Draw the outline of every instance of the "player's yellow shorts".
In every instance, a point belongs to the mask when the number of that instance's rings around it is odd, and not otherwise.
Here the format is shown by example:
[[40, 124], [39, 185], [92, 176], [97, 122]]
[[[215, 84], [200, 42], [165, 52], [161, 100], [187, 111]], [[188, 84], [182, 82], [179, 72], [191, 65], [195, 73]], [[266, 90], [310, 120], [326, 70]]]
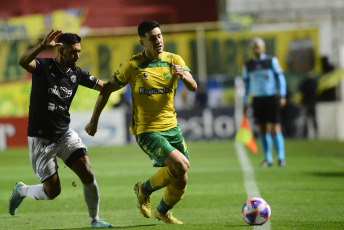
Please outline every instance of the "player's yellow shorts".
[[141, 148], [150, 158], [154, 167], [161, 167], [165, 166], [164, 162], [170, 153], [175, 149], [179, 150], [189, 161], [189, 156], [186, 144], [179, 125], [169, 130], [160, 132], [148, 132], [140, 134], [135, 136], [138, 144]]

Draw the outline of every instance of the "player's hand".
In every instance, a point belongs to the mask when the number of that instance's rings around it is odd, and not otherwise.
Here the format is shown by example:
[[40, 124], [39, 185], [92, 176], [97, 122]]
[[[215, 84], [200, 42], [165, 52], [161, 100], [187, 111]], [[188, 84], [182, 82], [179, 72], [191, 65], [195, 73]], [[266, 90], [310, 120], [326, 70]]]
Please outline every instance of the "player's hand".
[[52, 48], [60, 45], [64, 45], [62, 43], [58, 43], [56, 42], [57, 40], [63, 33], [61, 30], [52, 30], [41, 43], [41, 46], [44, 48]]
[[286, 103], [286, 98], [280, 98], [280, 108], [281, 108], [285, 107]]
[[92, 124], [91, 122], [87, 124], [85, 128], [85, 130], [90, 136], [94, 136], [97, 131], [97, 124], [93, 123]]
[[172, 64], [172, 71], [173, 69], [172, 75], [173, 75], [177, 76], [179, 80], [183, 80], [184, 78], [184, 73], [183, 69], [180, 65], [176, 65]]
[[244, 105], [243, 108], [243, 114], [246, 115], [248, 109], [248, 105]]

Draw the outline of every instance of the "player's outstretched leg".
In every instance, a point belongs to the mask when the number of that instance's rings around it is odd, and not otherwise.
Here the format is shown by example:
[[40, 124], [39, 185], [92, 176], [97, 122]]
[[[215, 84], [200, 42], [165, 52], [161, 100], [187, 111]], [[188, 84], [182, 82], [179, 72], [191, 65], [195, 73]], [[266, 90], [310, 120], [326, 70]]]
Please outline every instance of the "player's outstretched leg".
[[100, 219], [98, 220], [97, 220], [91, 223], [90, 226], [92, 228], [114, 228], [114, 225], [104, 222], [104, 221]]
[[14, 187], [13, 190], [13, 192], [9, 200], [8, 207], [9, 205], [9, 212], [11, 215], [15, 215], [18, 209], [18, 208], [23, 201], [25, 197], [22, 197], [19, 192], [19, 188], [22, 186], [25, 186], [25, 184], [21, 182], [17, 182]]
[[142, 188], [143, 182], [138, 182], [134, 187], [135, 194], [137, 195], [137, 206], [144, 217], [149, 218], [151, 217], [151, 195], [147, 194], [142, 191]]
[[164, 214], [162, 214], [157, 210], [159, 209], [155, 208], [154, 213], [154, 215], [156, 219], [161, 220], [166, 223], [169, 224], [182, 224], [184, 223], [180, 221], [173, 216], [172, 212], [170, 212], [170, 211]]

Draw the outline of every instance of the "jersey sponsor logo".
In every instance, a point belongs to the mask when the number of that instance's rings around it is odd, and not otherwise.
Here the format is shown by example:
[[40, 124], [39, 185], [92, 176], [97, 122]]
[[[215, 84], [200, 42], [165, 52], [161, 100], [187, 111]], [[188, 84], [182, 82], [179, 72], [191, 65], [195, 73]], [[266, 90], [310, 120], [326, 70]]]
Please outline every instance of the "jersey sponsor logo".
[[92, 75], [90, 75], [89, 78], [92, 82], [93, 81], [95, 80], [95, 77]]
[[76, 83], [76, 77], [77, 79], [76, 75], [72, 75], [71, 77], [70, 75], [70, 81], [71, 79], [72, 83]]
[[43, 177], [44, 175], [44, 170], [43, 169], [39, 169], [38, 168], [37, 173], [40, 177]]
[[171, 73], [169, 72], [164, 72], [163, 75], [165, 80], [168, 81], [171, 79]]
[[51, 111], [59, 110], [62, 111], [66, 111], [67, 109], [68, 108], [61, 105], [59, 105], [49, 102], [48, 105], [48, 110]]
[[54, 111], [55, 109], [55, 104], [51, 103], [48, 103], [48, 110], [50, 111]]
[[144, 87], [140, 87], [139, 90], [139, 94], [145, 94], [149, 96], [153, 94], [164, 94], [171, 93], [173, 91], [172, 86], [168, 88], [156, 89], [158, 88], [146, 89]]
[[68, 98], [72, 96], [72, 92], [74, 91], [68, 89], [65, 87], [60, 87], [58, 88], [55, 84], [54, 88], [50, 88], [48, 89], [48, 93], [52, 95], [55, 95], [62, 99]]
[[147, 73], [143, 73], [143, 75], [144, 79], [142, 80], [149, 80], [147, 79], [148, 75]]

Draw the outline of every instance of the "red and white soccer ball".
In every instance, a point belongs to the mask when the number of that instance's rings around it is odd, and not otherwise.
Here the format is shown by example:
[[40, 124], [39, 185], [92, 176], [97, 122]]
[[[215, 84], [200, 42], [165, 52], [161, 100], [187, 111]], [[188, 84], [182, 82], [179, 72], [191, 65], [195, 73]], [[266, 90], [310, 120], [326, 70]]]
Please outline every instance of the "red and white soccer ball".
[[256, 197], [255, 197], [246, 201], [242, 208], [242, 214], [244, 221], [250, 225], [262, 225], [268, 221], [270, 217], [271, 213], [271, 209], [269, 205], [264, 199]]

